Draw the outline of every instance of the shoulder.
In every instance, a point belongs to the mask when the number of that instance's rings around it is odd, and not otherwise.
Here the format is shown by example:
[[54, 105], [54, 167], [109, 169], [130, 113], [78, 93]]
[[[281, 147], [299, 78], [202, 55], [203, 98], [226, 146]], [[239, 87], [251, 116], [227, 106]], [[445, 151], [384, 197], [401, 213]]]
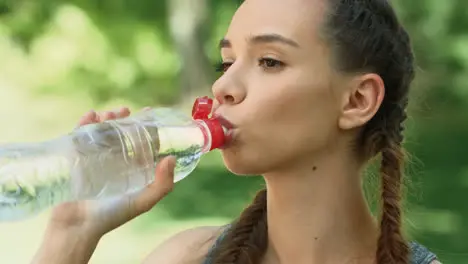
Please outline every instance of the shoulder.
[[199, 227], [182, 231], [169, 238], [160, 245], [144, 260], [144, 264], [162, 263], [173, 264], [199, 264], [203, 262], [206, 256], [218, 237], [223, 232], [223, 227], [217, 226], [207, 226], [203, 227]]

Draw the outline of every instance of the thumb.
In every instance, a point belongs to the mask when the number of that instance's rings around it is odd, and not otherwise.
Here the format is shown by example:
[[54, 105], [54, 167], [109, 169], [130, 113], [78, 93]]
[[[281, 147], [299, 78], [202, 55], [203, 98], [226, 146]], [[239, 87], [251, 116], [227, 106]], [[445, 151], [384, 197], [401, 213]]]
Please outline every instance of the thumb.
[[136, 212], [134, 213], [137, 215], [144, 213], [148, 211], [153, 208], [156, 203], [157, 203], [169, 193], [172, 191], [174, 183], [174, 172], [176, 160], [174, 156], [166, 157], [156, 165], [155, 181], [145, 188], [135, 199], [134, 203]]

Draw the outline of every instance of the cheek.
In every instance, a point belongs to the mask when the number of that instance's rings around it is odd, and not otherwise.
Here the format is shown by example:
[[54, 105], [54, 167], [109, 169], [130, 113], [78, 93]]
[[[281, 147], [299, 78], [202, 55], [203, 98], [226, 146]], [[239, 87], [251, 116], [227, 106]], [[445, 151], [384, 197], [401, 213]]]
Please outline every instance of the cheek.
[[309, 135], [336, 128], [339, 108], [332, 92], [326, 73], [307, 74], [303, 71], [298, 70], [292, 71], [276, 76], [273, 73], [270, 77], [258, 78], [257, 82], [253, 85], [256, 89], [249, 90], [247, 103], [250, 110], [249, 117], [254, 122], [258, 124], [257, 132], [273, 136], [276, 135], [280, 136], [291, 135], [288, 139], [301, 138], [305, 135]]
[[223, 154], [227, 167], [236, 174], [260, 174], [293, 159], [312, 153], [326, 147], [337, 126], [337, 118], [334, 101], [326, 82], [299, 75], [291, 75], [280, 78], [261, 78], [258, 83], [252, 82], [243, 108], [244, 112], [243, 117], [246, 127], [242, 137], [242, 141], [238, 148], [227, 151]]

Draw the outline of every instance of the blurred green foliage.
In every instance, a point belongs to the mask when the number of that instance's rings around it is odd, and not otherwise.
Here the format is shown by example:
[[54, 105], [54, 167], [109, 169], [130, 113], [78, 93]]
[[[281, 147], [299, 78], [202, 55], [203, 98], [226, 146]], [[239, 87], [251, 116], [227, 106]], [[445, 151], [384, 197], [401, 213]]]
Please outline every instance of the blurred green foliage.
[[[0, 109], [27, 108], [29, 118], [24, 123], [3, 117], [13, 128], [16, 123], [19, 130], [1, 134], [3, 140], [19, 137], [35, 140], [68, 128], [86, 107], [102, 107], [123, 102], [139, 107], [146, 105], [173, 105], [180, 102], [185, 94], [185, 86], [193, 80], [197, 85], [198, 79], [188, 79], [184, 84], [184, 67], [189, 64], [176, 47], [185, 47], [177, 39], [195, 19], [178, 15], [169, 5], [170, 1], [88, 0], [42, 0], [38, 1], [18, 0], [0, 0]], [[408, 122], [407, 143], [408, 152], [414, 157], [411, 167], [407, 214], [407, 228], [413, 237], [436, 252], [444, 263], [468, 263], [468, 205], [464, 202], [468, 195], [468, 2], [464, 0], [436, 0], [412, 1], [394, 0], [399, 15], [410, 32], [417, 57], [417, 79], [412, 91], [411, 117]], [[248, 178], [231, 176], [222, 166], [218, 155], [214, 153], [208, 156], [191, 176], [178, 184], [178, 190], [165, 199], [158, 210], [172, 218], [233, 217], [247, 204], [256, 190], [263, 186], [260, 177]], [[201, 55], [212, 65], [218, 60], [217, 41], [222, 36], [239, 1], [200, 0], [196, 13], [201, 19], [195, 35], [187, 38], [194, 43], [201, 42], [193, 52]], [[203, 70], [212, 82], [217, 77], [207, 64]], [[200, 82], [198, 94], [209, 94], [209, 89]], [[191, 1], [173, 0], [177, 9]], [[371, 192], [377, 188], [374, 184], [369, 187]]]

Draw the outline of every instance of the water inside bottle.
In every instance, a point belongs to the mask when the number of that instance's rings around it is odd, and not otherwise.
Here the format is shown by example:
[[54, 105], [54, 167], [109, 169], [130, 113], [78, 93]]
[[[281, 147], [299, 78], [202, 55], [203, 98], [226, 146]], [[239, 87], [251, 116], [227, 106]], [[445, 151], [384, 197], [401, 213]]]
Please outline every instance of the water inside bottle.
[[[0, 147], [0, 221], [20, 219], [37, 213], [46, 208], [65, 201], [83, 199], [97, 199], [130, 193], [143, 188], [154, 180], [156, 164], [163, 158], [170, 155], [176, 156], [175, 182], [183, 179], [195, 168], [201, 155], [206, 151], [205, 135], [195, 123], [161, 124], [155, 123], [155, 112], [150, 119], [141, 118], [136, 121], [130, 118], [90, 125], [82, 127], [70, 134], [57, 140], [34, 145], [29, 144]], [[160, 111], [160, 115], [167, 117], [167, 113]]]
[[1, 148], [0, 155], [0, 221], [19, 219], [36, 213], [45, 207], [58, 201], [65, 201], [70, 198], [69, 178], [70, 166], [69, 162], [65, 157], [57, 155], [51, 155], [47, 153], [35, 153], [30, 145], [26, 146], [15, 145]]

